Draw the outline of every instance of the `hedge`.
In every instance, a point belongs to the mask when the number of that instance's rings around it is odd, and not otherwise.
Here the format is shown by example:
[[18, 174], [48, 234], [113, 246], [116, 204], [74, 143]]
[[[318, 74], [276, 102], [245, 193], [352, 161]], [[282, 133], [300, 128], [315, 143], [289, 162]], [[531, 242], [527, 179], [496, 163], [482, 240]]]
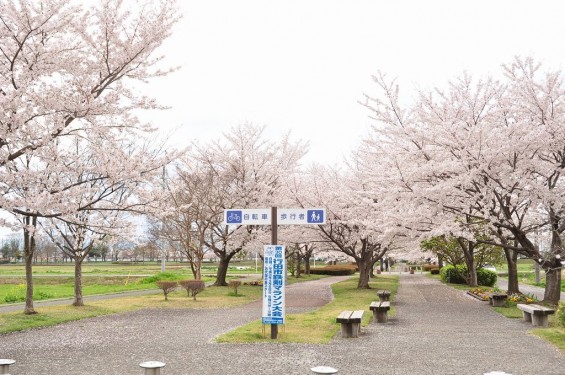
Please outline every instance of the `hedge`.
[[352, 265], [329, 265], [331, 266], [311, 268], [310, 271], [311, 274], [328, 275], [336, 276], [353, 275], [356, 271], [356, 266]]

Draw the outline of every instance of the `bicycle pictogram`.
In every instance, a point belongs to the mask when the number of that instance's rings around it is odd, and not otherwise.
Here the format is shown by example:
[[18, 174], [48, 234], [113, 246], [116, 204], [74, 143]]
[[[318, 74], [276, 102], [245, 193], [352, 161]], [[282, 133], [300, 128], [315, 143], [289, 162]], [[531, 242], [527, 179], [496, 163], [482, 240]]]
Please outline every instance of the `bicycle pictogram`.
[[242, 221], [242, 212], [240, 211], [227, 211], [226, 216], [226, 221], [228, 224], [232, 224], [241, 223]]

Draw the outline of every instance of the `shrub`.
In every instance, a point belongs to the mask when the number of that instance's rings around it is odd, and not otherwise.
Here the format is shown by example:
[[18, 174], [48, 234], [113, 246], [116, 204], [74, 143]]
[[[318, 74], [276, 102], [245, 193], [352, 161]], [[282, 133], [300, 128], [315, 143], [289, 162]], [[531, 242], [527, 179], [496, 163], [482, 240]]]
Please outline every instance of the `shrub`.
[[168, 294], [173, 291], [175, 290], [178, 285], [176, 281], [157, 281], [156, 283], [159, 288], [162, 289], [164, 294], [165, 300], [168, 300]]
[[[466, 266], [462, 265], [457, 265], [456, 267], [452, 265], [448, 265], [443, 267], [440, 271], [441, 281], [446, 282], [457, 284], [468, 284], [466, 279], [468, 272]], [[494, 286], [497, 280], [497, 273], [493, 271], [485, 269], [477, 269], [477, 284], [483, 286], [488, 286], [490, 287]]]
[[430, 274], [435, 275], [441, 274], [440, 273], [440, 269], [438, 268], [432, 268], [434, 269], [430, 269]]
[[205, 289], [205, 284], [203, 281], [199, 280], [181, 280], [183, 281], [179, 281], [179, 285], [184, 288], [187, 292], [188, 297], [192, 296], [194, 301], [196, 301], [196, 295], [200, 292]]
[[336, 276], [353, 275], [356, 271], [356, 267], [348, 265], [331, 265], [326, 267], [316, 268], [311, 268], [310, 271], [311, 274], [327, 275]]
[[238, 288], [241, 284], [241, 281], [239, 280], [231, 280], [228, 282], [228, 286], [234, 290], [234, 293], [237, 297], [237, 292]]
[[561, 327], [565, 328], [565, 302], [561, 302], [558, 307], [556, 314], [557, 319], [558, 323]]
[[467, 284], [465, 279], [466, 271], [466, 267], [460, 265], [456, 266], [448, 265], [441, 268], [440, 272], [440, 276], [442, 281], [447, 283], [460, 284]]
[[493, 287], [496, 283], [497, 279], [497, 273], [493, 271], [481, 268], [477, 270], [477, 281], [478, 285]]

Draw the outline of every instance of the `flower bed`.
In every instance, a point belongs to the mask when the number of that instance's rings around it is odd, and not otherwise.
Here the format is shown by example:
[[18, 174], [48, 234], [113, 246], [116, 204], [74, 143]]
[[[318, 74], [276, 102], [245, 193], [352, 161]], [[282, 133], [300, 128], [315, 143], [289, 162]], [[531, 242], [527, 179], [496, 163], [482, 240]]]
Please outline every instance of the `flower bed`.
[[532, 294], [531, 294], [514, 293], [508, 297], [508, 301], [515, 303], [533, 303], [538, 302], [538, 299]]
[[469, 290], [467, 293], [472, 296], [480, 300], [485, 301], [489, 301], [489, 295], [488, 295], [491, 291], [490, 289], [484, 288], [476, 288]]

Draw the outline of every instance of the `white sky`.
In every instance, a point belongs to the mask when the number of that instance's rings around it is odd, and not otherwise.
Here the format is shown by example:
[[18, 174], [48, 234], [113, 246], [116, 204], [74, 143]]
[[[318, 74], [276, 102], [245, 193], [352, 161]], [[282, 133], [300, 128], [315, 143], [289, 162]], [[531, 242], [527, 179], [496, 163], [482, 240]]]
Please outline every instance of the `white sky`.
[[151, 84], [150, 90], [161, 103], [172, 106], [171, 110], [159, 116], [156, 124], [179, 128], [174, 138], [179, 145], [192, 138], [206, 140], [217, 137], [232, 126], [247, 122], [267, 126], [268, 137], [277, 137], [289, 129], [295, 138], [310, 141], [310, 153], [305, 162], [333, 163], [340, 161], [367, 131], [370, 123], [367, 110], [356, 101], [363, 100], [363, 93], [374, 93], [377, 89], [371, 82], [371, 75], [381, 70], [391, 77], [398, 77], [403, 93], [410, 95], [414, 87], [426, 88], [432, 85], [443, 85], [466, 70], [475, 75], [498, 74], [500, 65], [511, 61], [514, 55], [531, 56], [548, 67], [560, 69], [565, 59], [565, 21], [565, 1], [510, 1], [358, 0], [291, 0], [279, 1], [257, 0], [179, 0], [183, 17], [163, 50], [168, 63], [181, 66], [180, 70]]
[[152, 117], [155, 124], [167, 129], [178, 128], [172, 140], [180, 147], [195, 138], [205, 141], [216, 137], [233, 126], [247, 122], [267, 126], [268, 136], [275, 138], [290, 130], [295, 138], [310, 141], [310, 152], [305, 161], [329, 164], [339, 163], [369, 130], [368, 111], [356, 102], [363, 99], [363, 93], [374, 93], [376, 89], [371, 82], [371, 75], [380, 70], [398, 79], [405, 94], [409, 96], [413, 87], [440, 86], [466, 70], [475, 75], [498, 74], [500, 65], [511, 61], [514, 55], [531, 56], [551, 68], [562, 69], [565, 61], [565, 2], [556, 0], [306, 0], [178, 0], [183, 17], [162, 51], [170, 65], [180, 66], [180, 70], [169, 76], [153, 81], [148, 89], [161, 103], [173, 107], [168, 111]]

